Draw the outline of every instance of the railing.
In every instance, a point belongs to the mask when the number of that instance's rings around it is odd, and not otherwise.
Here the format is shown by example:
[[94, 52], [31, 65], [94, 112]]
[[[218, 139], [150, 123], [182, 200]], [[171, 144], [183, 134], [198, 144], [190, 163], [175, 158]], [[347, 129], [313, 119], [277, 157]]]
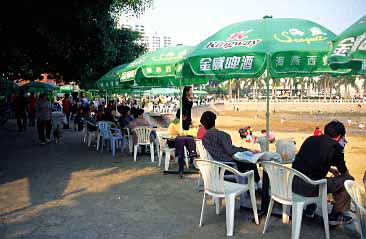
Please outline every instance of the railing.
[[[270, 102], [275, 103], [327, 103], [331, 104], [338, 103], [343, 104], [341, 103], [348, 104], [361, 104], [366, 103], [366, 98], [362, 99], [319, 99], [315, 99], [305, 98], [301, 99], [299, 98], [291, 99], [287, 98], [285, 99], [277, 98], [273, 98], [275, 99], [270, 99]], [[256, 99], [241, 98], [237, 99], [225, 100], [224, 103], [228, 104], [233, 103], [237, 104], [244, 103], [266, 103], [266, 99]]]

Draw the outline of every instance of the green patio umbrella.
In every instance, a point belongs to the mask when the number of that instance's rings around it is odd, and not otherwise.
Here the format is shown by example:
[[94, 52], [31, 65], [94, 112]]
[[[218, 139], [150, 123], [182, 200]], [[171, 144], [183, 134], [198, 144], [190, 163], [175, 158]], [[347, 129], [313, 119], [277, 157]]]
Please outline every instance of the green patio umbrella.
[[57, 85], [46, 82], [34, 82], [36, 81], [28, 83], [20, 87], [20, 89], [26, 92], [48, 92], [53, 91], [59, 88]]
[[201, 95], [206, 95], [209, 93], [207, 91], [201, 90], [194, 90], [194, 94]]
[[142, 86], [167, 87], [207, 83], [207, 79], [201, 77], [181, 78], [177, 78], [177, 74], [182, 70], [182, 62], [187, 54], [193, 49], [189, 46], [175, 46], [173, 47], [167, 47], [159, 49], [153, 52], [146, 53], [135, 60], [122, 70], [117, 72], [120, 78], [120, 83], [134, 82], [138, 85]]
[[13, 92], [17, 90], [19, 87], [13, 82], [4, 78], [0, 77], [0, 95], [5, 95]]
[[120, 85], [119, 75], [118, 77], [117, 72], [119, 72], [121, 71], [129, 65], [127, 64], [123, 64], [116, 67], [115, 67], [109, 71], [98, 80], [97, 81], [96, 83], [98, 88], [105, 91], [105, 90], [113, 92], [117, 92], [122, 88], [124, 87]]
[[175, 88], [153, 88], [147, 92], [150, 94], [153, 95], [176, 95], [180, 94], [180, 90]]
[[352, 69], [352, 73], [359, 74], [366, 74], [366, 15], [365, 15], [352, 25], [340, 34], [332, 43], [332, 47], [331, 52], [329, 55], [329, 63], [331, 67], [335, 69], [342, 68]]
[[332, 73], [333, 71], [327, 64], [326, 58], [329, 50], [329, 41], [335, 38], [335, 34], [321, 25], [308, 20], [287, 18], [282, 19], [266, 18], [265, 19], [245, 21], [236, 23], [228, 26], [222, 29], [197, 45], [193, 51], [187, 56], [183, 66], [182, 75], [185, 77], [210, 76], [214, 76], [223, 81], [228, 79], [239, 78], [253, 78], [261, 76], [265, 72], [267, 72], [267, 103], [266, 124], [267, 132], [269, 132], [269, 79], [274, 78], [300, 76], [307, 76], [318, 75], [322, 73]]

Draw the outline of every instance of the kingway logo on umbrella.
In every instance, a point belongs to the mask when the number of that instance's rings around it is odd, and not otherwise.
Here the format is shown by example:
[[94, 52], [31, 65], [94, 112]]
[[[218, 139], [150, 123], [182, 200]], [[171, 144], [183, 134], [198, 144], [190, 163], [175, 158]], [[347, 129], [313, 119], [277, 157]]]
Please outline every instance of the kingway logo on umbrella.
[[231, 34], [226, 41], [216, 41], [208, 42], [205, 48], [216, 48], [229, 49], [235, 47], [243, 46], [251, 48], [252, 47], [259, 43], [263, 39], [243, 40], [244, 39], [248, 38], [248, 33], [253, 31], [253, 29], [249, 29], [251, 30], [235, 32]]

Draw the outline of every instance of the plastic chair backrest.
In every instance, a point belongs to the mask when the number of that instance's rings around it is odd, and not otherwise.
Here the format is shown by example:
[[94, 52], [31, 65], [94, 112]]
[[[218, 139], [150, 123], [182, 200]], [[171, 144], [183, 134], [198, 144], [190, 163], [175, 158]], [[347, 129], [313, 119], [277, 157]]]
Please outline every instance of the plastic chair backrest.
[[271, 192], [272, 196], [275, 196], [283, 200], [290, 201], [292, 200], [292, 182], [295, 175], [306, 182], [312, 182], [309, 178], [300, 172], [296, 170], [277, 163], [271, 162], [262, 162], [262, 164], [269, 177], [271, 186]]
[[137, 143], [140, 144], [150, 144], [150, 137], [152, 129], [148, 127], [136, 127], [131, 130], [136, 134], [137, 138]]
[[195, 141], [197, 150], [200, 156], [200, 159], [209, 160], [208, 155], [208, 153], [206, 149], [205, 149], [201, 140], [197, 140]]
[[109, 138], [110, 134], [111, 123], [106, 121], [99, 121], [98, 124], [98, 126], [101, 136], [106, 139]]
[[115, 138], [123, 138], [123, 135], [121, 129], [117, 128], [111, 128], [110, 131], [111, 136]]
[[354, 181], [350, 180], [346, 180], [344, 183], [345, 188], [348, 193], [361, 212], [364, 214], [366, 214], [366, 197], [365, 190], [359, 185]]
[[224, 194], [224, 178], [225, 170], [230, 167], [217, 162], [216, 162], [208, 160], [195, 160], [194, 162], [195, 164], [199, 169], [201, 173], [204, 183], [204, 187], [206, 191], [217, 194]]
[[125, 136], [129, 136], [130, 134], [130, 129], [128, 127], [124, 127], [123, 129], [122, 127], [122, 134]]

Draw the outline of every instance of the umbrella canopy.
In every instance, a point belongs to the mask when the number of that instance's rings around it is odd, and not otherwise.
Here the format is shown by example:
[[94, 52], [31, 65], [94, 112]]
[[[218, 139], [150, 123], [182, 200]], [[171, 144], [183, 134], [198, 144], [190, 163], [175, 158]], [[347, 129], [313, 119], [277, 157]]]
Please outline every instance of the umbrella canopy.
[[150, 90], [146, 91], [146, 93], [153, 95], [176, 95], [180, 94], [180, 90], [175, 88], [153, 88]]
[[193, 90], [194, 94], [199, 95], [206, 95], [209, 93], [207, 91], [201, 90], [194, 90], [194, 92]]
[[197, 45], [197, 47], [187, 56], [182, 73], [184, 77], [205, 76], [215, 76], [223, 80], [235, 78], [247, 78], [258, 77], [267, 70], [272, 78], [315, 75], [334, 71], [326, 64], [326, 57], [329, 50], [329, 41], [335, 38], [335, 34], [321, 25], [308, 20], [287, 18], [283, 19], [277, 19], [268, 18], [264, 19], [245, 21], [230, 25], [222, 29]]
[[335, 39], [335, 34], [321, 25], [308, 20], [288, 18], [281, 19], [265, 18], [264, 19], [239, 22], [228, 26], [222, 29], [197, 45], [195, 49], [187, 56], [183, 68], [182, 73], [183, 77], [214, 76], [221, 80], [237, 78], [253, 78], [261, 76], [266, 71], [266, 85], [267, 90], [266, 110], [266, 125], [267, 133], [269, 133], [269, 82], [270, 78], [309, 76], [334, 72], [327, 63], [327, 56], [329, 49], [329, 41]]
[[25, 84], [19, 88], [27, 92], [47, 92], [55, 90], [59, 88], [57, 85], [46, 82], [32, 82]]
[[197, 77], [185, 78], [177, 78], [177, 76], [181, 71], [183, 66], [182, 62], [186, 56], [193, 48], [189, 46], [176, 46], [172, 47], [161, 48], [155, 51], [144, 54], [132, 62], [125, 68], [117, 73], [119, 75], [121, 83], [133, 82], [134, 80], [137, 85], [144, 86], [160, 86], [164, 87], [185, 85], [206, 83], [207, 79]]
[[347, 68], [352, 69], [354, 73], [362, 74], [366, 74], [366, 15], [348, 28], [339, 35], [332, 43], [332, 47], [331, 52], [329, 56], [329, 63], [331, 67], [335, 69], [342, 68]]
[[120, 85], [120, 82], [119, 77], [116, 73], [121, 71], [129, 65], [127, 64], [123, 64], [116, 67], [115, 67], [109, 71], [98, 80], [97, 81], [96, 83], [98, 88], [102, 90], [106, 90], [114, 92], [117, 92], [121, 90], [121, 88], [125, 88], [125, 87]]
[[13, 92], [17, 89], [19, 88], [15, 83], [11, 81], [4, 78], [1, 78], [0, 76], [0, 94], [7, 94]]

